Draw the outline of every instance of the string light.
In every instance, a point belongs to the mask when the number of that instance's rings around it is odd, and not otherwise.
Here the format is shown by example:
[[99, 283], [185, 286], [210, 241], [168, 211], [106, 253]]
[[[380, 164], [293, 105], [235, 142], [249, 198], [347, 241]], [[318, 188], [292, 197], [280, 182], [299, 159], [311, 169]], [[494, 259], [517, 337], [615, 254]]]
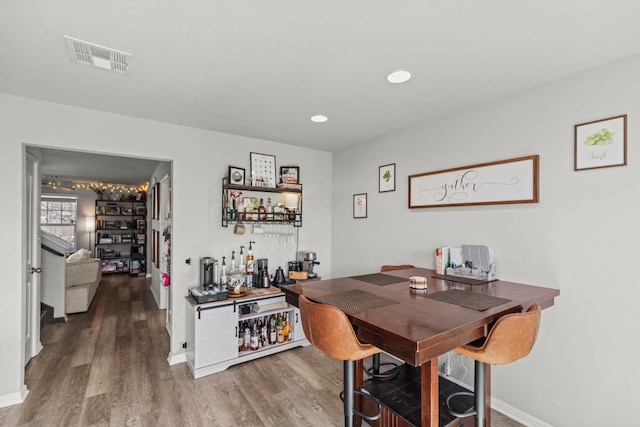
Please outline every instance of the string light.
[[92, 190], [99, 194], [110, 193], [124, 193], [133, 194], [147, 192], [149, 186], [148, 182], [139, 185], [121, 184], [97, 182], [90, 182], [86, 183], [78, 182], [65, 182], [55, 181], [45, 178], [44, 178], [42, 182], [43, 187], [55, 190], [66, 190], [70, 191], [77, 190]]

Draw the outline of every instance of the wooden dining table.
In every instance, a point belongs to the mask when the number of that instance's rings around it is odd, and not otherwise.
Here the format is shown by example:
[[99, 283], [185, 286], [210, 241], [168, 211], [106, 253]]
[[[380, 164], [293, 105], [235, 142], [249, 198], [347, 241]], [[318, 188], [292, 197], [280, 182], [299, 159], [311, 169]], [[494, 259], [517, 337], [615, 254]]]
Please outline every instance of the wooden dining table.
[[[382, 273], [364, 274], [292, 285], [282, 286], [288, 303], [298, 306], [298, 296], [303, 295], [313, 300], [338, 306], [347, 314], [361, 342], [371, 344], [413, 366], [420, 367], [420, 426], [439, 426], [438, 357], [460, 346], [486, 336], [492, 324], [505, 314], [522, 311], [533, 304], [539, 304], [543, 309], [553, 306], [554, 300], [561, 293], [556, 289], [499, 280], [489, 282], [462, 277], [439, 275], [433, 269], [413, 268]], [[426, 277], [428, 285], [427, 291], [410, 289], [409, 283], [412, 276]], [[490, 368], [487, 369], [486, 414], [490, 415]]]

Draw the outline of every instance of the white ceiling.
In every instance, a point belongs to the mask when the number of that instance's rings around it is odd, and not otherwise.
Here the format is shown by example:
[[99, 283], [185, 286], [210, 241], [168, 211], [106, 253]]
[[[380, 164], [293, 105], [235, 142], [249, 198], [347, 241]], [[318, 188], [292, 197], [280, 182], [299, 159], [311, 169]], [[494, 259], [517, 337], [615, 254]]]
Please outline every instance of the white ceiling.
[[[315, 1], [293, 0], [185, 0], [114, 0], [106, 1], [66, 0], [4, 0], [0, 16], [0, 92], [120, 114], [334, 151], [428, 120], [515, 93], [640, 51], [640, 3], [636, 0], [437, 0], [333, 0]], [[64, 43], [65, 35], [133, 54], [130, 77], [71, 62]], [[402, 86], [386, 83], [386, 74], [399, 67], [411, 70], [415, 78]], [[310, 122], [310, 116], [324, 113], [330, 120], [322, 125]]]

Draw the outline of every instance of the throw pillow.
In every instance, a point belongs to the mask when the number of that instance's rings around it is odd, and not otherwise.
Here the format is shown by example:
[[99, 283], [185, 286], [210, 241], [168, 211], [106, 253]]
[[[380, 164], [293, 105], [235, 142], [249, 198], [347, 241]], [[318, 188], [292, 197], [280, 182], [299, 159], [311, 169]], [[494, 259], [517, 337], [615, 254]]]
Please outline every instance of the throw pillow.
[[67, 257], [66, 262], [68, 263], [81, 261], [87, 259], [91, 258], [91, 253], [88, 249], [84, 248], [79, 249], [79, 250], [72, 254]]

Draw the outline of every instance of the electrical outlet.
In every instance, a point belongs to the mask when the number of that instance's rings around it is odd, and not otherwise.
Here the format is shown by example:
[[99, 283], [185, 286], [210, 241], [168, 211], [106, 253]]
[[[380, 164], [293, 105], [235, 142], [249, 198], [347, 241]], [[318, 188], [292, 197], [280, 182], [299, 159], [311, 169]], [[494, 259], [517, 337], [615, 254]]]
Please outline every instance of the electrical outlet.
[[450, 364], [449, 363], [445, 363], [443, 366], [443, 370], [446, 376], [450, 376], [452, 372], [452, 368]]

